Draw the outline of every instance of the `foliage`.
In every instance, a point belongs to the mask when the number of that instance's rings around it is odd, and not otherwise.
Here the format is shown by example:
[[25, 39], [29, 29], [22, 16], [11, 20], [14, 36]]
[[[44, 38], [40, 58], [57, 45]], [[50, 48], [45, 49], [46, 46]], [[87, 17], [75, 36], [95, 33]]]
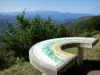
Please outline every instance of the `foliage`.
[[70, 34], [65, 26], [57, 24], [49, 17], [46, 19], [42, 19], [39, 15], [35, 15], [37, 16], [33, 19], [31, 20], [29, 20], [24, 17], [25, 13], [24, 10], [23, 12], [17, 15], [16, 17], [18, 24], [18, 26], [17, 27], [11, 23], [8, 23], [8, 28], [4, 33], [3, 37], [3, 41], [5, 44], [5, 45], [0, 51], [3, 51], [1, 52], [0, 52], [1, 54], [0, 55], [3, 57], [0, 57], [0, 68], [8, 67], [9, 66], [13, 64], [14, 63], [16, 62], [14, 60], [19, 57], [21, 59], [29, 60], [27, 59], [29, 59], [28, 55], [29, 56], [28, 54], [30, 47], [36, 43], [41, 41], [44, 40], [54, 38], [62, 37], [73, 36], [71, 35]]
[[16, 60], [14, 56], [14, 52], [10, 50], [6, 49], [6, 47], [2, 47], [4, 48], [0, 49], [0, 69], [7, 68], [12, 65], [13, 65], [15, 60]]
[[67, 27], [66, 26], [61, 24], [56, 24], [49, 16], [47, 19], [43, 19], [38, 15], [36, 15], [33, 19], [29, 20], [30, 19], [25, 18], [25, 11], [23, 11], [23, 12], [17, 15], [16, 17], [18, 26], [17, 26], [14, 24], [8, 22], [8, 29], [4, 32], [3, 37], [3, 41], [5, 44], [3, 48], [1, 49], [0, 50], [0, 68], [6, 68], [15, 63], [16, 63], [17, 58], [27, 60], [30, 58], [28, 56], [29, 50], [32, 46], [33, 45], [38, 42], [48, 39], [63, 37], [76, 36], [92, 36], [98, 33], [100, 29], [100, 16], [93, 17], [93, 18], [88, 20], [88, 21], [83, 24], [79, 26], [74, 26], [73, 28]]
[[95, 35], [99, 33], [99, 31], [87, 32], [89, 31], [85, 31], [81, 33], [80, 32], [79, 36], [89, 37], [93, 37], [91, 36]]
[[[84, 73], [85, 69], [87, 73], [89, 70], [99, 69], [97, 68], [99, 68], [98, 64], [99, 66], [100, 54], [100, 40], [99, 42], [96, 46], [91, 49], [85, 49], [84, 52], [84, 58], [85, 62], [84, 60], [85, 64], [84, 62], [83, 65], [77, 68], [71, 67], [75, 69], [72, 70], [71, 68], [71, 72], [74, 70], [77, 70], [78, 73]], [[0, 75], [41, 75], [41, 72], [40, 72], [33, 67], [29, 62], [20, 62], [14, 65], [8, 69], [6, 69], [2, 71], [0, 71]], [[76, 54], [77, 54], [77, 48], [70, 48], [64, 51], [71, 53]], [[97, 35], [93, 37], [95, 37], [99, 39], [100, 39], [100, 34]], [[74, 74], [69, 74], [72, 75], [73, 75], [77, 72], [75, 71]], [[75, 75], [79, 75], [81, 74], [77, 74]], [[88, 69], [88, 71], [86, 70]], [[87, 60], [89, 61], [86, 61]], [[84, 66], [86, 67], [83, 67]], [[87, 66], [87, 69], [86, 68]]]
[[[100, 31], [100, 16], [94, 16], [90, 17], [85, 17], [86, 18], [84, 22], [84, 17], [74, 20], [72, 23], [75, 25], [68, 26], [70, 31], [68, 32], [72, 32], [72, 35], [75, 36], [84, 36], [89, 37], [99, 33]], [[76, 24], [77, 22], [77, 25], [74, 24]], [[82, 19], [82, 23], [81, 21]], [[79, 21], [80, 22], [78, 22], [78, 21]]]
[[100, 16], [95, 16], [93, 17], [86, 22], [85, 22], [78, 27], [82, 30], [86, 29], [84, 30], [87, 30], [88, 32], [95, 31], [100, 31]]

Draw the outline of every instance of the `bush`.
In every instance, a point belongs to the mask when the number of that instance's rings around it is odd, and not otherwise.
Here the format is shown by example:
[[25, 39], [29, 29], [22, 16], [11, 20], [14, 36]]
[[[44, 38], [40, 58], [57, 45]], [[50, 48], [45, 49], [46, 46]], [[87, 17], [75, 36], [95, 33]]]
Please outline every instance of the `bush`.
[[30, 47], [36, 43], [41, 41], [43, 40], [55, 38], [63, 37], [76, 36], [91, 36], [99, 32], [97, 31], [91, 32], [87, 29], [88, 30], [84, 29], [81, 32], [81, 28], [76, 27], [72, 28], [68, 28], [65, 26], [60, 24], [56, 24], [49, 16], [47, 19], [43, 19], [38, 15], [33, 19], [32, 20], [28, 20], [28, 19], [23, 16], [25, 16], [25, 12], [23, 10], [23, 12], [17, 15], [16, 18], [18, 23], [17, 27], [15, 27], [16, 25], [11, 24], [13, 23], [8, 23], [8, 29], [4, 32], [3, 37], [3, 41], [5, 44], [3, 48], [1, 49], [0, 50], [0, 68], [6, 68], [14, 64], [15, 62], [16, 64], [16, 59], [18, 63], [18, 60], [22, 59], [24, 60], [28, 60], [29, 56], [28, 54], [29, 52]]
[[91, 36], [95, 35], [99, 33], [99, 31], [93, 31], [91, 32], [84, 30], [85, 31], [78, 35], [80, 36], [89, 37], [93, 37]]
[[71, 36], [66, 27], [62, 25], [56, 24], [49, 16], [48, 19], [42, 19], [39, 15], [35, 15], [37, 16], [33, 19], [31, 20], [29, 20], [24, 17], [25, 13], [25, 12], [22, 13], [17, 15], [16, 18], [19, 24], [16, 28], [12, 23], [8, 23], [8, 27], [7, 31], [5, 31], [3, 38], [4, 43], [5, 41], [6, 48], [6, 52], [8, 52], [8, 50], [12, 50], [10, 51], [15, 53], [15, 57], [17, 58], [18, 56], [20, 59], [25, 58], [23, 59], [28, 60], [29, 56], [28, 58], [29, 55], [28, 54], [30, 47], [36, 43], [41, 41], [43, 40], [50, 39], [54, 38], [63, 37]]
[[12, 65], [14, 64], [16, 59], [15, 60], [14, 52], [10, 50], [7, 51], [5, 48], [7, 47], [4, 48], [3, 46], [3, 49], [0, 49], [0, 69], [7, 68]]

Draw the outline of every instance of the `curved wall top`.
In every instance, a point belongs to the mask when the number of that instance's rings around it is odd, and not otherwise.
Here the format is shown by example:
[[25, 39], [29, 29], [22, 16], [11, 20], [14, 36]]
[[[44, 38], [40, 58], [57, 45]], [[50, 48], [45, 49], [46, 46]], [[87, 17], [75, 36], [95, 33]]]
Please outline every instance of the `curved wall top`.
[[66, 37], [68, 38], [64, 37], [66, 38], [59, 38], [47, 40], [43, 41], [38, 43], [33, 46], [32, 47], [31, 49], [33, 54], [35, 57], [43, 62], [47, 63], [48, 65], [57, 66], [59, 63], [64, 62], [67, 60], [68, 60], [76, 55], [69, 53], [63, 51], [62, 49], [72, 47], [74, 46], [79, 47], [92, 48], [93, 44], [94, 46], [98, 40], [94, 38], [90, 38], [80, 37]]

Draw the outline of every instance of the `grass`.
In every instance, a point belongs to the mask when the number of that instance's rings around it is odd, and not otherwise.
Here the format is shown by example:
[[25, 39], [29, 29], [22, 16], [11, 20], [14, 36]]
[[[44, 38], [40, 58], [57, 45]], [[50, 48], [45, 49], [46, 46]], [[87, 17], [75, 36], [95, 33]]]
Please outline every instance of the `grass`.
[[[90, 48], [85, 48], [84, 51], [84, 59], [87, 60], [100, 60], [100, 41], [94, 46], [95, 47], [88, 49]], [[71, 48], [64, 51], [71, 53], [76, 54], [77, 54], [77, 50], [78, 52], [77, 48]], [[100, 40], [100, 33], [98, 34], [92, 37], [97, 38]]]
[[[91, 49], [84, 49], [84, 60], [100, 60], [100, 48], [97, 48], [95, 47]], [[73, 54], [77, 54], [77, 50], [78, 52], [77, 48], [71, 48], [67, 50], [66, 51], [66, 52], [73, 53]]]
[[[41, 72], [40, 72], [33, 67], [29, 62], [20, 62], [16, 64], [9, 68], [2, 71], [0, 71], [0, 75], [41, 75]], [[84, 52], [84, 59], [87, 60], [100, 60], [100, 40], [97, 45], [91, 49], [85, 49]], [[77, 51], [77, 48], [71, 48], [65, 51], [68, 51], [66, 52], [75, 53], [76, 55]], [[92, 37], [95, 37], [100, 39], [100, 34], [96, 35]], [[84, 66], [83, 65], [83, 67], [84, 67]]]
[[18, 63], [14, 65], [8, 69], [6, 69], [2, 71], [0, 71], [0, 75], [41, 75], [41, 73], [37, 70], [28, 62], [22, 62]]

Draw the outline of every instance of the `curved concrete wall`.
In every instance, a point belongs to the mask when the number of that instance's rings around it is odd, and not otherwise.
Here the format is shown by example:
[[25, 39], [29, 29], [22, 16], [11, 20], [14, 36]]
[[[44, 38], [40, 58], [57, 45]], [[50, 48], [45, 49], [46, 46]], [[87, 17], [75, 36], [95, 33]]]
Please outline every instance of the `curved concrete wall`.
[[48, 75], [58, 75], [58, 72], [62, 72], [62, 68], [63, 70], [63, 71], [67, 69], [73, 64], [76, 62], [77, 56], [77, 55], [69, 53], [64, 52], [63, 49], [74, 47], [81, 47], [88, 48], [92, 48], [92, 46], [96, 44], [98, 40], [94, 38], [77, 37], [76, 37], [70, 37], [66, 38], [59, 38], [47, 40], [40, 42], [31, 47], [30, 52], [29, 50], [29, 55], [30, 61], [35, 68]]

